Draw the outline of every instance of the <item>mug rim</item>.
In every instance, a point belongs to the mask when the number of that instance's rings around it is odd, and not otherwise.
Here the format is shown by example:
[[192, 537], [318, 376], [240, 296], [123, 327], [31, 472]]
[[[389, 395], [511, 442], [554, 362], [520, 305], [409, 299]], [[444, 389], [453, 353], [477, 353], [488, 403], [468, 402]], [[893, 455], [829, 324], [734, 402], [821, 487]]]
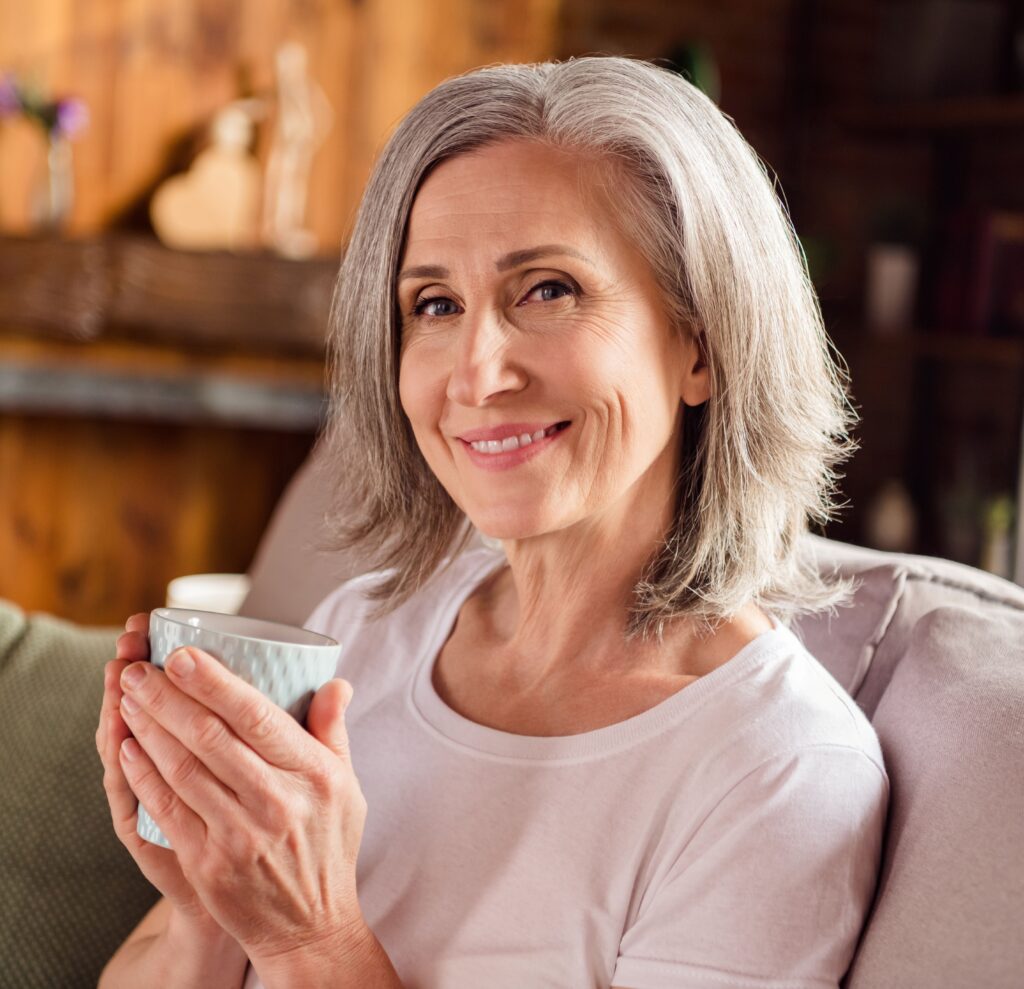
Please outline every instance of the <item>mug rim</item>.
[[[196, 630], [229, 635], [235, 638], [272, 645], [296, 646], [313, 649], [334, 649], [340, 647], [340, 643], [335, 639], [302, 627], [253, 617], [194, 609], [163, 606], [152, 610], [151, 615], [172, 624]], [[234, 623], [262, 626], [272, 629], [283, 629], [290, 638], [270, 638], [260, 635], [241, 632], [229, 627], [214, 627], [220, 623], [227, 624]], [[195, 624], [184, 620], [185, 616], [195, 616], [206, 624]], [[307, 638], [296, 641], [296, 633], [301, 633]]]

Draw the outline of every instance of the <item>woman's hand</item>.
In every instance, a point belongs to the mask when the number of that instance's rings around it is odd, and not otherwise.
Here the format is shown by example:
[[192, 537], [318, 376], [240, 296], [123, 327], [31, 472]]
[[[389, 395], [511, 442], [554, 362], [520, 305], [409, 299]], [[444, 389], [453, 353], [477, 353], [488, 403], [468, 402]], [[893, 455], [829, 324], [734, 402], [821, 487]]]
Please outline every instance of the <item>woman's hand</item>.
[[172, 844], [174, 853], [153, 849], [164, 855], [176, 854], [181, 876], [163, 870], [160, 876], [183, 898], [191, 888], [210, 917], [243, 946], [253, 963], [276, 961], [311, 951], [339, 958], [368, 936], [356, 895], [356, 865], [367, 807], [352, 767], [343, 716], [353, 690], [347, 682], [333, 679], [315, 695], [308, 714], [308, 733], [288, 714], [203, 651], [191, 648], [178, 650], [167, 658], [166, 671], [143, 663], [125, 664], [122, 678], [121, 715], [134, 737], [122, 745], [120, 755], [124, 778]]
[[149, 615], [144, 613], [131, 616], [126, 623], [126, 631], [116, 642], [116, 658], [105, 665], [104, 693], [96, 739], [97, 749], [104, 767], [104, 785], [116, 834], [129, 851], [144, 875], [164, 896], [185, 920], [194, 925], [198, 931], [215, 935], [220, 929], [183, 873], [175, 853], [144, 840], [136, 832], [138, 802], [129, 785], [122, 767], [120, 753], [122, 744], [131, 734], [120, 713], [122, 694], [120, 679], [125, 668], [134, 663], [144, 663], [149, 657]]

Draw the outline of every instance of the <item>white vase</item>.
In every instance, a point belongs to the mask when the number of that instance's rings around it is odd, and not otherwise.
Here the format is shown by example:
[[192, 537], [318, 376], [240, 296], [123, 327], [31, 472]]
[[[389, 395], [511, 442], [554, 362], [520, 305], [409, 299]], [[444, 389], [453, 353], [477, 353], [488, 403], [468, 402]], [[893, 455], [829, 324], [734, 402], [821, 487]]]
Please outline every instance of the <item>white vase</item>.
[[878, 334], [890, 334], [907, 330], [912, 324], [919, 269], [919, 260], [915, 251], [905, 245], [875, 244], [868, 249], [867, 264], [866, 315], [869, 327]]

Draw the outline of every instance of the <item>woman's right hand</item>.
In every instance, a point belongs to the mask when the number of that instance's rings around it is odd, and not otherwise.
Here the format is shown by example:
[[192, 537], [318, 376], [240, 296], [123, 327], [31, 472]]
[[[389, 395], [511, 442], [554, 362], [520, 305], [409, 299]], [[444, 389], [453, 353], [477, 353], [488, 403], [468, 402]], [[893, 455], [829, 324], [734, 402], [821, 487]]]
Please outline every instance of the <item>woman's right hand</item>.
[[122, 672], [132, 662], [149, 661], [149, 614], [142, 613], [131, 616], [126, 623], [126, 632], [119, 637], [116, 644], [116, 658], [106, 664], [104, 678], [104, 693], [96, 739], [97, 748], [104, 767], [104, 784], [115, 832], [132, 856], [145, 876], [164, 896], [183, 918], [201, 932], [215, 934], [221, 929], [202, 904], [193, 888], [183, 875], [174, 852], [143, 839], [136, 831], [138, 802], [130, 788], [121, 767], [119, 756], [121, 744], [131, 734], [120, 713], [122, 693], [120, 682]]

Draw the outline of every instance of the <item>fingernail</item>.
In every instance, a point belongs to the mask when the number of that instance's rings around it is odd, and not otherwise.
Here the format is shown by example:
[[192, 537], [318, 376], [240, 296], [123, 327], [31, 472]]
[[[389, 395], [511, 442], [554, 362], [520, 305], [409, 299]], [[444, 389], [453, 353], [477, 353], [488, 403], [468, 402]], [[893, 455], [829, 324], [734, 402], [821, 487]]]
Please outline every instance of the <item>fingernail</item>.
[[134, 738], [126, 738], [121, 745], [121, 752], [125, 759], [132, 762], [137, 756], [139, 751], [139, 746], [137, 742]]
[[180, 649], [171, 654], [167, 661], [166, 665], [169, 671], [180, 677], [185, 677], [192, 673], [195, 668], [195, 660], [186, 649]]
[[142, 662], [132, 662], [126, 667], [121, 676], [121, 684], [124, 689], [133, 689], [139, 687], [146, 676], [148, 663]]
[[136, 714], [140, 709], [139, 704], [130, 695], [126, 694], [122, 696], [121, 703], [122, 708], [127, 714], [132, 715]]

